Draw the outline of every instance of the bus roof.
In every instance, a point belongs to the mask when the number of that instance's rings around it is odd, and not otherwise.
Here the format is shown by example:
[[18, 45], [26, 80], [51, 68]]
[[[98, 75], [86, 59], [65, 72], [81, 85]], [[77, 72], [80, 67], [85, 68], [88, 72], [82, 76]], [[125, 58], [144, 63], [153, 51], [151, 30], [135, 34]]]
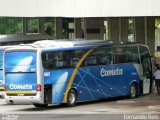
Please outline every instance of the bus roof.
[[60, 39], [58, 40], [50, 40], [38, 41], [32, 44], [32, 45], [36, 45], [34, 46], [42, 48], [51, 47], [66, 47], [81, 46], [94, 46], [101, 45], [105, 45], [106, 43], [109, 44], [109, 42], [102, 40], [91, 40], [77, 39], [70, 39], [72, 40], [64, 39]]
[[42, 48], [57, 47], [61, 47], [59, 48], [68, 47], [72, 47], [76, 46], [74, 47], [79, 46], [79, 47], [86, 46], [105, 46], [105, 45], [109, 46], [110, 44], [110, 46], [117, 45], [115, 46], [122, 45], [124, 46], [127, 45], [125, 46], [132, 45], [130, 46], [135, 45], [145, 45], [143, 44], [142, 44], [130, 42], [124, 43], [126, 42], [117, 42], [102, 40], [93, 40], [77, 39], [58, 39], [56, 40], [44, 40], [35, 42], [32, 44], [31, 45], [38, 48]]
[[0, 50], [4, 50], [9, 48], [18, 47], [17, 45], [11, 45], [9, 46], [0, 46]]
[[92, 40], [76, 39], [58, 39], [56, 40], [44, 40], [35, 42], [31, 44], [25, 44], [19, 45], [19, 47], [14, 48], [10, 48], [10, 50], [19, 49], [37, 49], [35, 50], [41, 49], [42, 51], [51, 50], [62, 50], [60, 49], [66, 50], [80, 48], [90, 48], [102, 46], [109, 46], [107, 47], [116, 46], [122, 46], [120, 45], [126, 46], [131, 45], [129, 46], [142, 45], [144, 44], [132, 43], [115, 43], [111, 41], [99, 40]]

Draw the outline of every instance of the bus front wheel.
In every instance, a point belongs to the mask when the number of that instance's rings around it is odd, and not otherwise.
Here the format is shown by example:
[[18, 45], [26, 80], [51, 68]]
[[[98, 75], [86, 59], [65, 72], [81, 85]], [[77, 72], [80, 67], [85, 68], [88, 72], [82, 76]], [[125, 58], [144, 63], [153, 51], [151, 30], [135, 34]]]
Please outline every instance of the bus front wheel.
[[136, 98], [137, 96], [137, 85], [133, 83], [132, 83], [130, 87], [129, 94], [129, 98]]
[[67, 100], [67, 105], [68, 107], [72, 107], [76, 105], [77, 95], [75, 91], [76, 90], [71, 89], [68, 93]]

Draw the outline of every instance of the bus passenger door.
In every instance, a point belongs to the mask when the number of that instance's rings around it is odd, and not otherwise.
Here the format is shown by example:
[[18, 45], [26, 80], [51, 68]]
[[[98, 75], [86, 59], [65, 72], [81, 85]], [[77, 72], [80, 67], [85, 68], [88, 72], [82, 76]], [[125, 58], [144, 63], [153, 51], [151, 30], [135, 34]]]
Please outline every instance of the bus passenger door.
[[146, 94], [150, 92], [151, 80], [151, 70], [152, 72], [151, 67], [151, 63], [150, 58], [147, 58], [142, 61], [143, 73], [143, 94]]

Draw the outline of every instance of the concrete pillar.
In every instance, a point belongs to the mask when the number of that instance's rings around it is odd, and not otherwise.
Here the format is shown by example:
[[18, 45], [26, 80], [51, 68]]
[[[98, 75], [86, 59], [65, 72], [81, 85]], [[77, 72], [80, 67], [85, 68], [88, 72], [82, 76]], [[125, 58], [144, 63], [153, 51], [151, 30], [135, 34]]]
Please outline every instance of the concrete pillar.
[[85, 28], [84, 33], [85, 31], [84, 35], [85, 33], [85, 38], [88, 39], [98, 39], [103, 40], [104, 38], [104, 18], [85, 18]]
[[28, 33], [28, 18], [25, 17], [21, 19], [23, 19], [23, 29], [22, 33], [24, 34]]
[[119, 41], [119, 18], [109, 18], [108, 24], [109, 26], [109, 40], [118, 41]]
[[145, 21], [146, 19], [146, 34], [147, 44], [149, 47], [152, 55], [154, 56], [155, 50], [155, 17], [146, 17]]
[[134, 19], [134, 36], [135, 42], [145, 44], [146, 43], [145, 38], [145, 26], [144, 17], [137, 17], [135, 18]]
[[45, 33], [44, 22], [44, 18], [39, 18], [39, 31], [38, 29], [39, 33], [45, 34], [43, 33]]
[[75, 18], [74, 21], [75, 26], [74, 30], [75, 38], [82, 38], [82, 31], [81, 22], [81, 18]]
[[62, 29], [63, 31], [62, 22], [62, 18], [58, 17], [56, 18], [55, 19], [55, 27], [56, 27], [55, 31], [56, 29], [55, 33], [57, 34], [55, 34], [57, 39], [62, 39], [63, 38], [63, 34]]
[[109, 25], [109, 40], [118, 41], [116, 42], [121, 41], [128, 41], [128, 18], [120, 18], [116, 17], [118, 18], [109, 18], [109, 23], [108, 21]]
[[120, 24], [121, 28], [120, 30], [121, 30], [120, 36], [120, 40], [126, 42], [128, 41], [128, 18], [120, 18], [120, 22], [121, 26]]

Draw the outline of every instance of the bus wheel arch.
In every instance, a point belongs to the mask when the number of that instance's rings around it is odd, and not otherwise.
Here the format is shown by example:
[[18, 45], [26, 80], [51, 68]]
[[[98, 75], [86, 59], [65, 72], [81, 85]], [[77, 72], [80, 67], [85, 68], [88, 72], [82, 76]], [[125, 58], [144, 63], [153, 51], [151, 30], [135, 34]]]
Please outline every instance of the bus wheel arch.
[[130, 86], [129, 89], [129, 98], [136, 98], [138, 94], [138, 83], [134, 81], [133, 81]]
[[66, 103], [68, 107], [72, 107], [76, 105], [77, 99], [78, 94], [76, 89], [75, 88], [71, 88], [67, 94], [67, 103]]

